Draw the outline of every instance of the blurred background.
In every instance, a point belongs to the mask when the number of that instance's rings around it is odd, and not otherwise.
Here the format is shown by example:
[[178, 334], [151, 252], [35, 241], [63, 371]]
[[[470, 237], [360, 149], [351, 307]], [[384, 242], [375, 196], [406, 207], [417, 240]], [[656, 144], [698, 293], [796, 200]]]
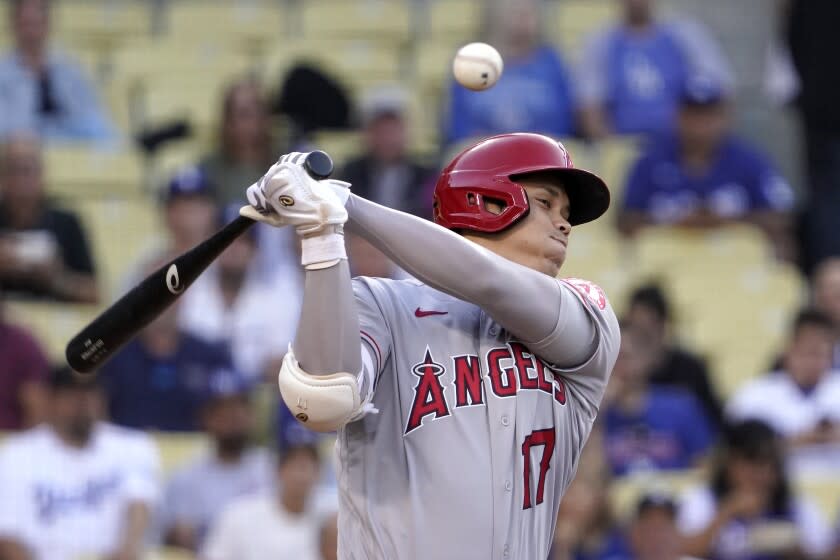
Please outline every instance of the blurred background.
[[[96, 380], [80, 379], [61, 367], [65, 342], [114, 299], [172, 256], [185, 251], [234, 216], [245, 191], [282, 153], [319, 148], [331, 154], [355, 193], [429, 219], [436, 174], [456, 152], [482, 136], [511, 131], [540, 131], [562, 140], [577, 165], [601, 174], [612, 190], [612, 208], [603, 219], [574, 230], [564, 276], [589, 278], [604, 287], [622, 320], [622, 350], [585, 456], [560, 510], [552, 559], [840, 558], [840, 82], [831, 56], [840, 50], [840, 4], [832, 0], [43, 0], [6, 0], [0, 24], [0, 460], [0, 560], [335, 558], [336, 487], [331, 438], [303, 430], [279, 401], [274, 378], [296, 324], [302, 290], [296, 240], [286, 231], [259, 227], [233, 244], [181, 300], [103, 368]], [[451, 61], [458, 47], [479, 39], [496, 46], [506, 62], [501, 82], [486, 92], [469, 92], [451, 81]], [[353, 274], [403, 278], [405, 274], [360, 238], [347, 238]]]

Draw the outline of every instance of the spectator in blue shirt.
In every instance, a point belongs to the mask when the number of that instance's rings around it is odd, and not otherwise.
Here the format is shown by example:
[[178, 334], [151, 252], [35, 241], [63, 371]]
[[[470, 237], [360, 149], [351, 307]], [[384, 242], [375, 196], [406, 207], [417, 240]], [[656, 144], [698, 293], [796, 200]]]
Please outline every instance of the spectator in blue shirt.
[[46, 140], [77, 141], [106, 141], [115, 139], [115, 132], [98, 99], [95, 89], [78, 64], [62, 52], [49, 48], [49, 0], [10, 0], [9, 5], [9, 27], [14, 31], [15, 47], [0, 59], [0, 137], [15, 133], [26, 132], [43, 136]]
[[494, 87], [481, 92], [470, 91], [452, 81], [450, 86], [448, 107], [445, 112], [444, 135], [446, 144], [453, 144], [474, 137], [510, 132], [540, 132], [556, 137], [570, 135], [575, 131], [573, 94], [566, 66], [555, 49], [543, 42], [539, 36], [539, 8], [533, 0], [522, 0], [515, 2], [505, 2], [492, 16], [488, 41], [499, 49], [505, 62], [504, 74]]
[[727, 83], [732, 81], [731, 69], [719, 46], [702, 26], [697, 23], [683, 20], [667, 21], [659, 19], [654, 12], [654, 0], [622, 0], [622, 20], [595, 34], [584, 47], [576, 78], [578, 102], [582, 105], [581, 118], [582, 132], [589, 138], [600, 139], [610, 134], [641, 134], [658, 133], [672, 127], [681, 88], [687, 76], [697, 73], [710, 74]]
[[627, 181], [618, 225], [624, 233], [631, 235], [644, 226], [654, 224], [709, 228], [740, 221], [753, 223], [765, 231], [780, 257], [792, 258], [793, 251], [789, 214], [794, 202], [793, 190], [766, 156], [730, 132], [728, 93], [723, 85], [704, 75], [689, 78], [683, 89], [675, 133], [664, 134], [652, 143], [631, 168]]
[[603, 416], [606, 458], [614, 474], [621, 475], [640, 470], [683, 469], [691, 467], [705, 454], [712, 442], [711, 424], [701, 405], [692, 394], [680, 389], [667, 389], [648, 385], [650, 369], [650, 341], [637, 329], [626, 327], [622, 329], [622, 339], [619, 354], [608, 389]]
[[230, 354], [226, 345], [209, 343], [181, 331], [178, 327], [177, 317], [178, 307], [177, 303], [163, 313], [101, 368], [99, 374], [106, 389], [111, 422], [132, 428], [171, 431], [193, 431], [199, 429], [199, 412], [213, 372], [233, 368]]

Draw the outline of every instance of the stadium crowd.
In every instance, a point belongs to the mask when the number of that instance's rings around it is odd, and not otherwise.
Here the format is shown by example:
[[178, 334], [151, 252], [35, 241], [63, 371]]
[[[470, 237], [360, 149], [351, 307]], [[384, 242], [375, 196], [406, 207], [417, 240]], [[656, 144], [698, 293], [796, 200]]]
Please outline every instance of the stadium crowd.
[[[805, 172], [795, 182], [783, 176], [783, 164], [737, 127], [739, 81], [728, 53], [707, 26], [664, 7], [665, 0], [603, 0], [616, 15], [586, 33], [575, 52], [564, 52], [543, 19], [544, 11], [572, 0], [477, 0], [484, 39], [499, 48], [505, 61], [504, 78], [491, 90], [473, 93], [450, 81], [438, 91], [437, 144], [418, 151], [411, 92], [391, 82], [362, 92], [304, 58], [275, 85], [245, 74], [224, 84], [215, 132], [187, 162], [158, 180], [153, 193], [136, 186], [161, 223], [158, 231], [145, 231], [115, 278], [102, 278], [106, 266], [72, 197], [54, 195], [48, 154], [68, 146], [96, 153], [131, 150], [151, 160], [190, 133], [191, 122], [137, 128], [115, 116], [98, 77], [52, 35], [53, 14], [62, 0], [8, 0], [8, 49], [0, 57], [0, 431], [0, 560], [199, 558], [208, 560], [335, 559], [337, 490], [329, 437], [310, 432], [297, 423], [279, 399], [274, 380], [298, 318], [303, 283], [293, 234], [259, 226], [236, 241], [191, 289], [93, 376], [79, 376], [65, 367], [23, 314], [3, 311], [33, 305], [97, 310], [172, 257], [189, 249], [235, 215], [246, 191], [282, 152], [319, 147], [319, 131], [343, 129], [353, 142], [336, 175], [371, 200], [430, 219], [435, 176], [450, 154], [478, 137], [509, 131], [540, 131], [590, 151], [617, 138], [633, 143], [634, 155], [619, 178], [607, 227], [629, 248], [651, 230], [727, 231], [738, 224], [756, 230], [770, 266], [794, 270], [808, 293], [791, 295], [800, 308], [785, 318], [786, 336], [760, 370], [740, 372], [740, 382], [723, 390], [715, 361], [680, 336], [691, 329], [674, 300], [681, 287], [652, 277], [622, 288], [620, 353], [596, 425], [558, 516], [552, 560], [713, 558], [723, 560], [840, 559], [840, 496], [827, 508], [804, 489], [809, 480], [837, 479], [840, 468], [840, 121], [837, 115], [838, 81], [825, 50], [838, 41], [833, 26], [840, 14], [833, 0], [785, 0], [777, 5], [780, 51], [796, 87], [788, 105], [801, 116]], [[404, 273], [361, 238], [347, 236], [353, 274], [405, 278]], [[187, 451], [168, 458], [164, 441], [188, 441]], [[108, 243], [119, 249], [121, 232], [108, 231]], [[306, 99], [314, 82], [325, 99]]]

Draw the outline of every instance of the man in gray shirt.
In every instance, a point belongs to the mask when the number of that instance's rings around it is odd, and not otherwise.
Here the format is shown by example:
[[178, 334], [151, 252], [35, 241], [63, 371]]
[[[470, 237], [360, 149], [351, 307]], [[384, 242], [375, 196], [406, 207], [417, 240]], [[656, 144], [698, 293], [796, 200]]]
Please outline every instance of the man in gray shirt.
[[212, 375], [206, 402], [201, 411], [201, 421], [212, 442], [211, 449], [174, 474], [167, 487], [162, 516], [163, 527], [166, 543], [195, 551], [199, 548], [209, 527], [219, 513], [232, 501], [240, 496], [265, 492], [272, 487], [273, 471], [271, 456], [266, 449], [251, 446], [249, 440], [254, 427], [254, 416], [248, 383], [240, 373], [229, 370], [219, 370]]

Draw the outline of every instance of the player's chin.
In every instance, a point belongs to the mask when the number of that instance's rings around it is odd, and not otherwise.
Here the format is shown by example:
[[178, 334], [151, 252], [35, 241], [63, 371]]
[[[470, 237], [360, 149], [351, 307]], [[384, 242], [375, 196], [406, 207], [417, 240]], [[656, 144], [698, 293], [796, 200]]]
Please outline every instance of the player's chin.
[[551, 276], [557, 276], [565, 261], [566, 254], [565, 253], [565, 247], [561, 252], [554, 252], [550, 255], [546, 255], [545, 262], [545, 273]]

